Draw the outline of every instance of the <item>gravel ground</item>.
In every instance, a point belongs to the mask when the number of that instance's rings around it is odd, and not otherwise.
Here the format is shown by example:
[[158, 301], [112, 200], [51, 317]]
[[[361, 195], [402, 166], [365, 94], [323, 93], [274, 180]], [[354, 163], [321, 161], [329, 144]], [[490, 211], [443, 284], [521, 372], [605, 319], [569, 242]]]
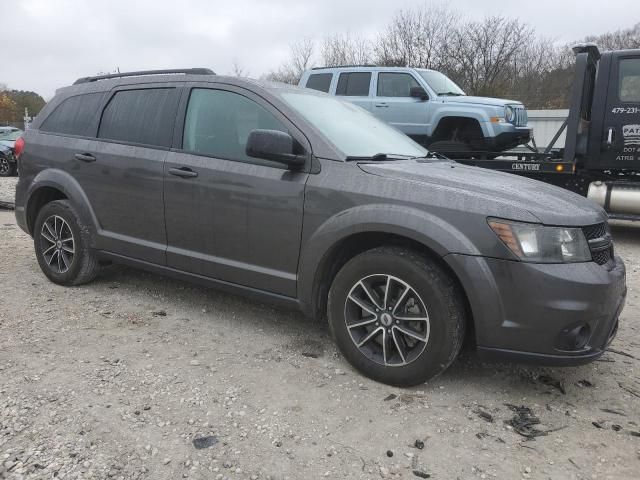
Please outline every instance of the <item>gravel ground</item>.
[[180, 282], [118, 266], [108, 267], [93, 284], [67, 289], [48, 282], [37, 267], [30, 238], [17, 228], [12, 212], [0, 212], [0, 478], [59, 479], [265, 479], [364, 478], [637, 479], [640, 465], [640, 343], [639, 339], [640, 225], [622, 225], [614, 229], [618, 252], [627, 261], [629, 296], [617, 339], [600, 361], [579, 368], [549, 369], [480, 363], [472, 353], [465, 353], [442, 377], [417, 389], [397, 389], [369, 381], [353, 371], [335, 349], [325, 327], [306, 320], [301, 315]]
[[0, 201], [13, 203], [15, 198], [15, 187], [17, 183], [18, 177], [14, 176], [15, 177], [0, 177]]

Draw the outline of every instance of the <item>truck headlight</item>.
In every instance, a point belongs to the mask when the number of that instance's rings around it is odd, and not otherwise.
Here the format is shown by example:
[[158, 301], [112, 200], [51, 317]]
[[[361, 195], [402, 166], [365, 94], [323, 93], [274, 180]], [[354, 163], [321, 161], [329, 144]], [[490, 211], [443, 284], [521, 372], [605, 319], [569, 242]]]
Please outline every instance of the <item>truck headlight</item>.
[[488, 223], [491, 228], [508, 248], [522, 261], [541, 263], [559, 263], [588, 262], [592, 260], [590, 248], [584, 234], [580, 228], [561, 227], [554, 227], [489, 218]]
[[516, 114], [515, 110], [512, 106], [506, 105], [504, 108], [504, 114], [506, 121], [513, 124], [516, 118]]

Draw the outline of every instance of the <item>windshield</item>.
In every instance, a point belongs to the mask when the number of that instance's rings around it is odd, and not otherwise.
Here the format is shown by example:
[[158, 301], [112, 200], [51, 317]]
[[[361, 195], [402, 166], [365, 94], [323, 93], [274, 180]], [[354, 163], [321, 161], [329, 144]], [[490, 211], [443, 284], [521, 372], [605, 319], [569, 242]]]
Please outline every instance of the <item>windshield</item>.
[[23, 133], [22, 131], [18, 130], [14, 130], [4, 131], [0, 130], [0, 140], [4, 140], [13, 141], [17, 140]]
[[428, 155], [428, 151], [400, 132], [377, 119], [365, 110], [351, 103], [329, 96], [292, 92], [282, 92], [281, 98], [315, 127], [332, 143], [348, 157], [371, 157], [375, 155], [384, 154], [391, 156], [422, 157]]
[[464, 91], [445, 75], [436, 71], [430, 71], [418, 70], [419, 73], [431, 88], [435, 91], [437, 95], [466, 95]]

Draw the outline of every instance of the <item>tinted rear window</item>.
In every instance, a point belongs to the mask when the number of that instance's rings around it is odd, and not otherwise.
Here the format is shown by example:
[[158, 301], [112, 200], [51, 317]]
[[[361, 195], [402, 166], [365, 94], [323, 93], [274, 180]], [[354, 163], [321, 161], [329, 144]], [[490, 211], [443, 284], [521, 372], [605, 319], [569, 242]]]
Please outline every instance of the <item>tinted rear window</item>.
[[344, 73], [340, 74], [336, 91], [336, 95], [349, 96], [368, 96], [371, 77], [371, 72], [354, 72], [352, 73]]
[[98, 137], [117, 141], [165, 147], [171, 147], [172, 137], [178, 99], [178, 91], [174, 88], [156, 88], [158, 89], [126, 90], [117, 92], [107, 105], [101, 119]]
[[104, 93], [96, 93], [86, 94], [70, 97], [61, 102], [45, 120], [40, 127], [40, 131], [71, 135], [86, 136], [91, 123], [96, 113]]
[[306, 84], [306, 88], [309, 88], [324, 92], [329, 92], [331, 82], [333, 74], [331, 73], [323, 73], [321, 74], [311, 74], [308, 79]]

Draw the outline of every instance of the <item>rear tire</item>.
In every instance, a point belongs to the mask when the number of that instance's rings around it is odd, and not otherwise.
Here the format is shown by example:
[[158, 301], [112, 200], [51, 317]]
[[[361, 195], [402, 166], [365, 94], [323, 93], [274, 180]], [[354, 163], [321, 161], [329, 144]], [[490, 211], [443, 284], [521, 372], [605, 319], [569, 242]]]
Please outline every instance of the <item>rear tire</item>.
[[99, 272], [100, 268], [95, 252], [90, 248], [90, 237], [89, 228], [83, 224], [79, 216], [68, 200], [57, 200], [44, 205], [38, 214], [34, 226], [33, 235], [35, 251], [38, 262], [44, 274], [53, 282], [64, 286], [78, 285], [92, 281]]
[[464, 338], [466, 319], [463, 297], [456, 283], [437, 263], [414, 251], [398, 247], [381, 247], [360, 254], [346, 263], [336, 276], [330, 289], [328, 303], [328, 318], [331, 331], [341, 352], [354, 367], [368, 377], [380, 382], [403, 387], [421, 384], [446, 370], [459, 353]]

